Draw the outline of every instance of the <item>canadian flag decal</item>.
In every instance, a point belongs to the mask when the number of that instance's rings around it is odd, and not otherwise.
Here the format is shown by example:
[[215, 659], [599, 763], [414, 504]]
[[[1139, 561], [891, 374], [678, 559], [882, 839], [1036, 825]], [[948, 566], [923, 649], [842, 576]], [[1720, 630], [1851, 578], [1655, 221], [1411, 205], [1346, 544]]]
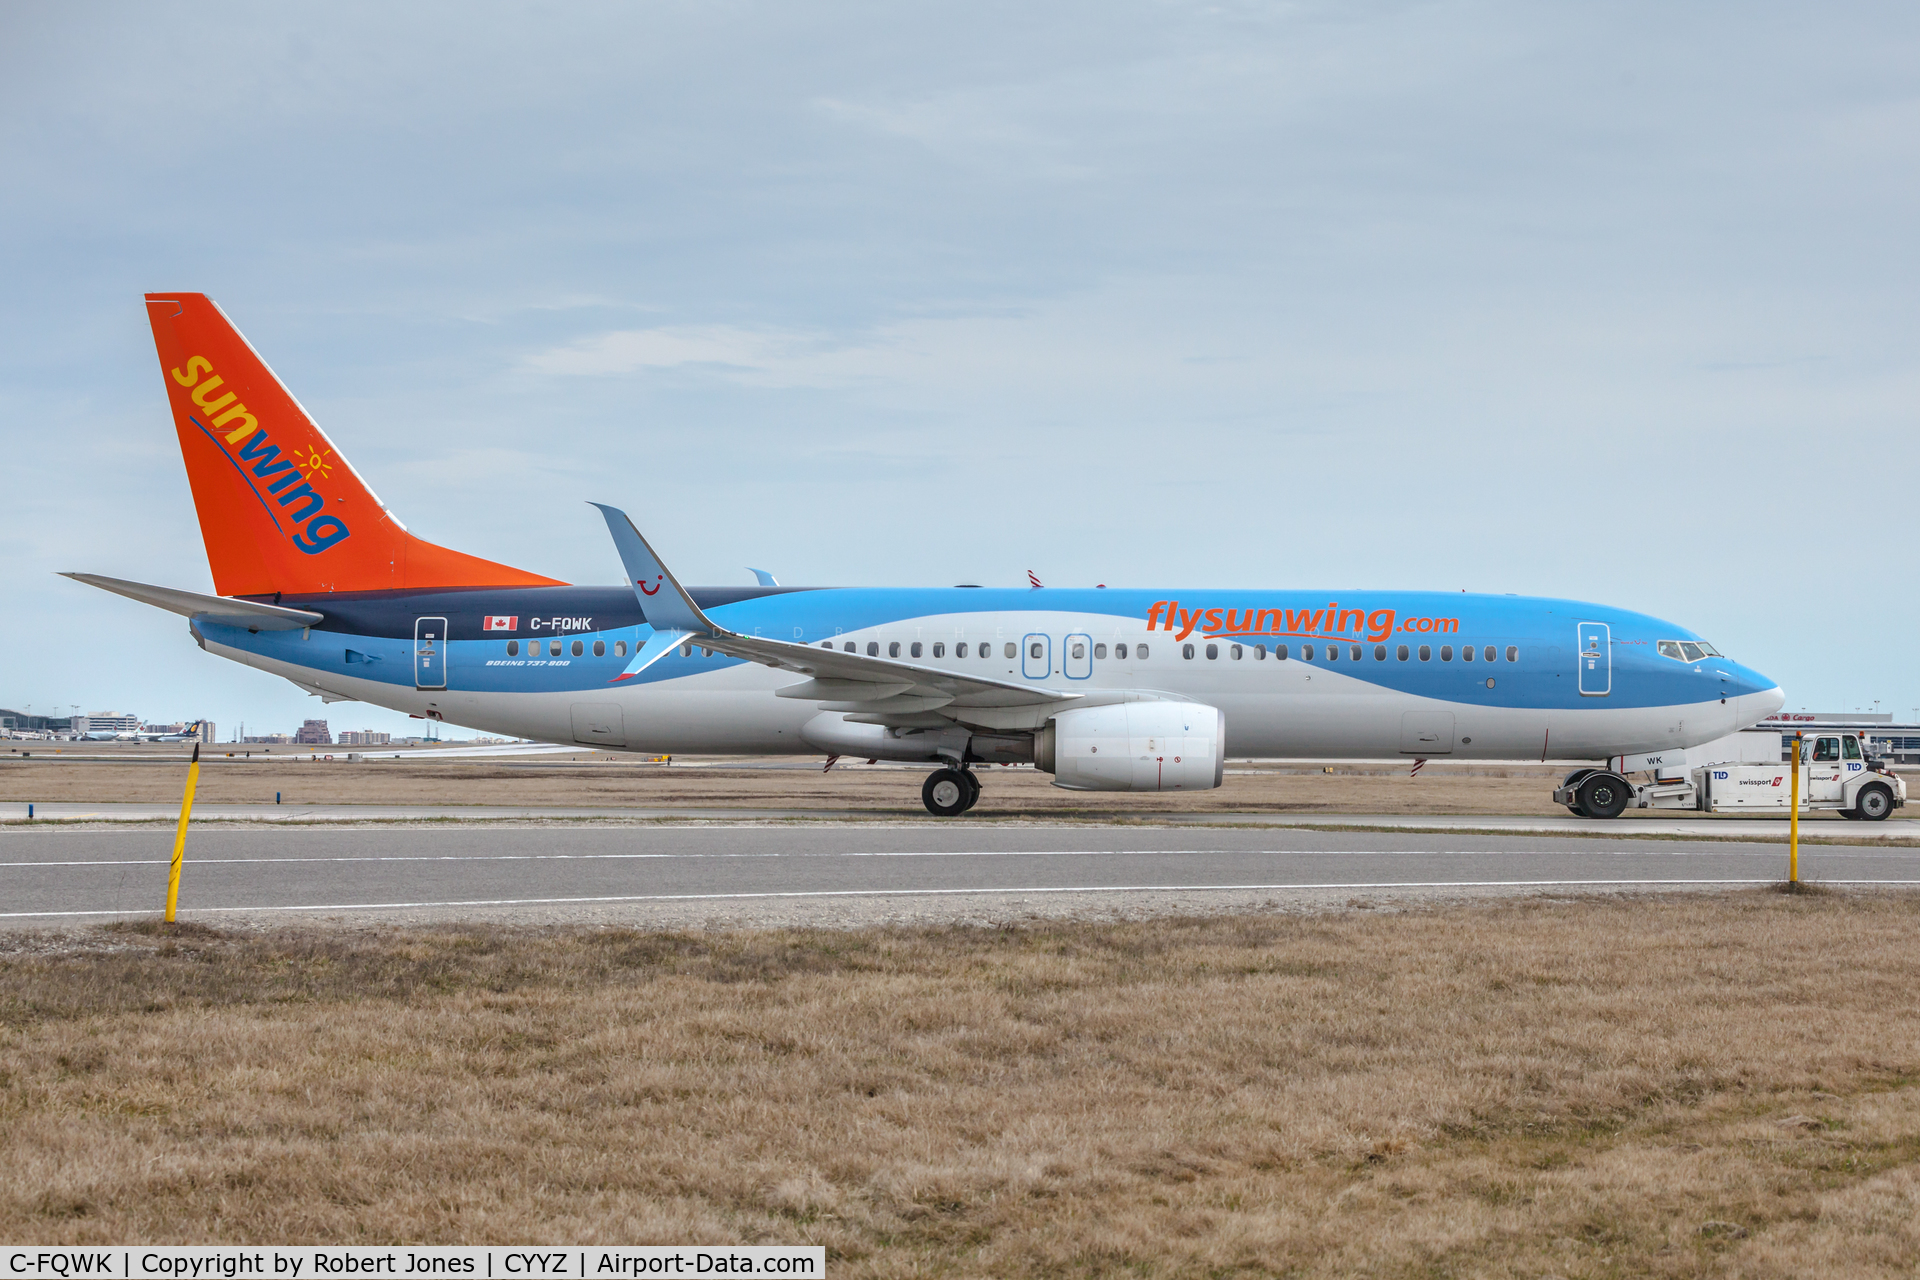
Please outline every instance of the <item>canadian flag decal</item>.
[[483, 620], [483, 631], [517, 631], [517, 616], [488, 615]]

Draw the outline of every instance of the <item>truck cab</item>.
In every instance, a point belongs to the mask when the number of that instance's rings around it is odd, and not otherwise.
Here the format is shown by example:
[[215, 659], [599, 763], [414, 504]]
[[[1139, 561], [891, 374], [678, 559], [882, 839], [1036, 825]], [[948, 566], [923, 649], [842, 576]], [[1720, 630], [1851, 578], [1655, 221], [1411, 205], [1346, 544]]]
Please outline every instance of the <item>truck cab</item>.
[[[1810, 734], [1800, 743], [1799, 798], [1802, 809], [1838, 811], [1843, 818], [1876, 821], [1884, 819], [1907, 802], [1907, 785], [1886, 763], [1869, 755], [1868, 744], [1858, 732], [1835, 730]], [[1778, 765], [1720, 764], [1692, 770], [1698, 808], [1708, 812], [1759, 809], [1782, 809], [1791, 806], [1793, 776], [1790, 762]]]

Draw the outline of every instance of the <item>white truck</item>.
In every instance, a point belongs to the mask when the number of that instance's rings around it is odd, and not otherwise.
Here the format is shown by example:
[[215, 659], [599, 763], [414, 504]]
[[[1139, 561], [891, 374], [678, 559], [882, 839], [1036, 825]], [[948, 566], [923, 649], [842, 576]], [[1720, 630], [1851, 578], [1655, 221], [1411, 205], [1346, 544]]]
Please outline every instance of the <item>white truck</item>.
[[[1569, 775], [1552, 796], [1577, 816], [1613, 818], [1629, 807], [1710, 812], [1783, 811], [1792, 801], [1792, 763], [1727, 762], [1686, 769], [1655, 766], [1651, 783], [1634, 783], [1616, 768], [1583, 768]], [[1858, 732], [1837, 730], [1807, 735], [1801, 745], [1800, 808], [1806, 811], [1836, 811], [1846, 819], [1881, 821], [1907, 802], [1907, 785], [1883, 760], [1868, 756], [1866, 742]]]

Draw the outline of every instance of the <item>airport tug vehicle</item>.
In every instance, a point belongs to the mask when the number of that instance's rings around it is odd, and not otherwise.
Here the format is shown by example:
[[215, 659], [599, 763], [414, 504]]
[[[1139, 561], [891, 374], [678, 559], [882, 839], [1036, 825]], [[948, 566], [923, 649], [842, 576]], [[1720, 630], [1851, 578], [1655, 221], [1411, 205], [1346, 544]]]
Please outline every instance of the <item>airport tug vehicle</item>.
[[[1635, 784], [1615, 768], [1583, 768], [1567, 776], [1552, 798], [1578, 816], [1613, 818], [1629, 807], [1710, 812], [1786, 810], [1794, 800], [1792, 763], [1714, 763], [1690, 769], [1663, 767], [1651, 760], [1654, 781]], [[1860, 733], [1835, 732], [1809, 736], [1802, 741], [1798, 799], [1802, 811], [1831, 810], [1850, 820], [1881, 821], [1907, 802], [1907, 786], [1882, 759], [1872, 757]]]

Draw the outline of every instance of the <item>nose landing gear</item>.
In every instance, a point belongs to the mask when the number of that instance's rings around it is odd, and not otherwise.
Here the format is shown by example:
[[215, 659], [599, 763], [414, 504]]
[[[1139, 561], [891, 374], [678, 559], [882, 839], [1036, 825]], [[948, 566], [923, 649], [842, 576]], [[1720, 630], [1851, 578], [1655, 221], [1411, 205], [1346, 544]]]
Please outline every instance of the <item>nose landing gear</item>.
[[956, 816], [972, 808], [980, 798], [981, 786], [970, 769], [943, 768], [930, 774], [923, 785], [922, 794], [923, 802], [928, 811], [936, 816]]

